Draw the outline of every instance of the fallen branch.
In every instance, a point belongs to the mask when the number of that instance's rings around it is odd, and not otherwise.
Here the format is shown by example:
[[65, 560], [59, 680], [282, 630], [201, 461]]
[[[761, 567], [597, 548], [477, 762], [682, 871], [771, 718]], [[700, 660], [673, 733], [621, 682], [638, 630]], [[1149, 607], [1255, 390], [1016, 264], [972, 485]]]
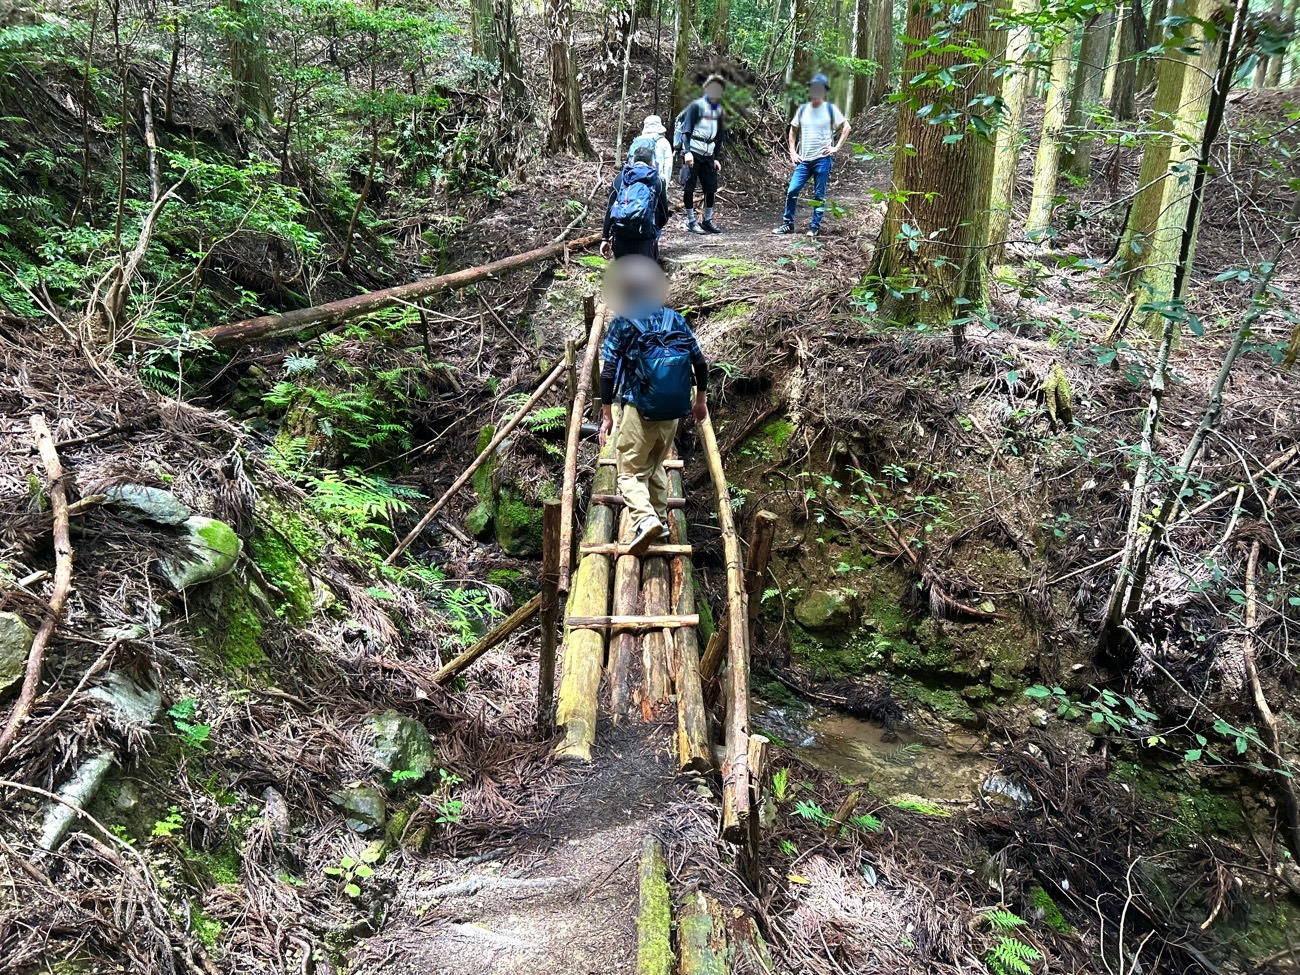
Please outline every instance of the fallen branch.
[[400, 557], [451, 498], [470, 480], [475, 472], [495, 451], [500, 444], [532, 410], [543, 395], [564, 373], [564, 363], [556, 366], [528, 400], [495, 435], [491, 441], [452, 485], [426, 513], [412, 530], [406, 535], [385, 560], [385, 564], [391, 565]]
[[34, 639], [28, 656], [23, 684], [0, 741], [0, 760], [8, 753], [19, 727], [29, 714], [37, 695], [41, 679], [44, 652], [61, 618], [64, 606], [71, 590], [73, 565], [73, 554], [70, 540], [69, 509], [63, 469], [45, 418], [42, 414], [35, 414], [29, 420], [48, 479], [48, 489], [54, 517], [54, 546], [56, 561], [54, 584], [48, 611]]
[[198, 330], [192, 333], [193, 340], [217, 348], [227, 348], [261, 340], [291, 336], [311, 326], [333, 326], [351, 319], [385, 309], [401, 302], [421, 299], [446, 291], [465, 287], [474, 283], [548, 259], [561, 256], [571, 249], [586, 249], [602, 240], [601, 234], [593, 234], [571, 241], [562, 241], [483, 265], [319, 305]]
[[443, 684], [470, 666], [489, 651], [503, 642], [516, 630], [537, 613], [541, 606], [542, 598], [540, 593], [525, 603], [468, 649], [443, 666], [433, 677], [434, 684]]

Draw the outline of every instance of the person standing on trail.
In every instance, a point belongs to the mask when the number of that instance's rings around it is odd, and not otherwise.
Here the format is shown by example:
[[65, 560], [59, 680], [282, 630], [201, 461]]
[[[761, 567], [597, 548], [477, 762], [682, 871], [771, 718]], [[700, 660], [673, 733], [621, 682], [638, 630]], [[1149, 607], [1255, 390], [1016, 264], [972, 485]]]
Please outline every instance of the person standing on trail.
[[635, 148], [631, 161], [616, 176], [611, 188], [603, 226], [602, 255], [607, 258], [619, 258], [629, 255], [640, 255], [654, 260], [658, 260], [658, 238], [668, 219], [667, 195], [654, 162], [654, 151], [648, 144]]
[[666, 136], [666, 130], [659, 115], [650, 115], [645, 118], [642, 131], [634, 140], [629, 148], [629, 162], [637, 149], [643, 145], [651, 147], [654, 153], [654, 160], [661, 184], [666, 193], [667, 183], [672, 171], [674, 149]]
[[827, 100], [828, 78], [819, 72], [813, 76], [808, 85], [809, 100], [799, 107], [791, 122], [788, 137], [789, 157], [795, 168], [789, 183], [782, 224], [773, 232], [779, 236], [795, 233], [795, 219], [799, 196], [810, 180], [814, 183], [813, 211], [808, 236], [818, 237], [824, 213], [823, 206], [834, 157], [842, 148], [850, 133], [850, 125], [840, 109]]
[[708, 415], [706, 396], [708, 365], [696, 339], [682, 315], [665, 307], [667, 282], [658, 264], [637, 255], [615, 262], [606, 280], [606, 301], [619, 312], [611, 322], [603, 345], [600, 384], [602, 413], [598, 439], [603, 447], [613, 427], [613, 404], [616, 398], [623, 404], [615, 446], [618, 486], [634, 529], [627, 551], [640, 558], [655, 540], [667, 536], [668, 482], [664, 467], [681, 418], [689, 414], [701, 423]]
[[[721, 99], [726, 87], [726, 80], [718, 75], [710, 75], [703, 86], [703, 95], [691, 103], [678, 117], [678, 132], [675, 143], [682, 148], [684, 165], [681, 176], [686, 214], [685, 230], [697, 234], [717, 234], [722, 232], [713, 219], [718, 177], [722, 167], [721, 158], [726, 136]], [[703, 189], [704, 201], [703, 221], [697, 222], [693, 198], [697, 184]]]

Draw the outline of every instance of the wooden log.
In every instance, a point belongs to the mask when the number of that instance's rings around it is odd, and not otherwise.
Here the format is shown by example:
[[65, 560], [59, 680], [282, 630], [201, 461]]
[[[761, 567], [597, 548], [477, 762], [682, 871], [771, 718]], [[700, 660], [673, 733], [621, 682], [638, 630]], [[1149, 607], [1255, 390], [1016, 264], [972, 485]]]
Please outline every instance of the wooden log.
[[558, 576], [561, 506], [558, 500], [546, 500], [543, 505], [543, 554], [541, 578], [541, 642], [538, 677], [537, 726], [539, 739], [548, 737], [553, 729], [553, 714], [554, 682], [558, 629], [559, 600], [558, 595]]
[[677, 923], [677, 936], [679, 951], [678, 975], [729, 975], [728, 952], [725, 915], [720, 903], [700, 890], [686, 898], [678, 910]]
[[[763, 884], [760, 857], [760, 816], [754, 811], [748, 818], [745, 839], [738, 859], [742, 874], [753, 892], [761, 893]], [[746, 749], [750, 779], [750, 810], [761, 810], [763, 801], [762, 786], [766, 768], [769, 739], [761, 735], [750, 735]]]
[[840, 804], [825, 827], [825, 835], [829, 838], [834, 838], [840, 834], [859, 803], [861, 799], [861, 792], [857, 790], [850, 791]]
[[[611, 543], [584, 543], [581, 547], [582, 554], [616, 555], [621, 556], [627, 553], [628, 546]], [[652, 544], [646, 549], [645, 557], [672, 555], [690, 555], [692, 550], [690, 545]]]
[[[643, 713], [650, 713], [646, 709], [657, 711], [667, 704], [671, 691], [671, 674], [664, 629], [674, 624], [669, 622], [670, 596], [669, 567], [664, 557], [648, 557], [643, 561], [642, 576], [642, 594], [644, 618], [657, 620], [656, 624], [641, 639], [644, 674], [642, 701]], [[698, 625], [698, 615], [676, 619], [695, 619], [693, 625]]]
[[723, 769], [723, 802], [722, 835], [728, 842], [741, 843], [747, 838], [751, 810], [749, 755], [749, 669], [746, 609], [744, 601], [744, 569], [732, 513], [731, 499], [711, 417], [707, 417], [696, 426], [700, 433], [717, 500], [717, 515], [725, 553], [728, 592], [727, 683], [726, 693], [728, 701], [726, 739], [728, 760]]
[[73, 551], [71, 544], [67, 484], [59, 455], [44, 415], [38, 413], [31, 416], [29, 422], [46, 475], [48, 492], [53, 516], [53, 545], [56, 563], [52, 592], [45, 615], [29, 649], [21, 688], [0, 740], [0, 758], [7, 754], [22, 723], [28, 717], [38, 695], [42, 675], [44, 653], [62, 617], [65, 604], [72, 589]]
[[434, 674], [433, 682], [437, 684], [445, 684], [479, 659], [489, 651], [503, 642], [515, 631], [539, 611], [542, 605], [542, 595], [539, 593], [526, 602], [469, 648], [450, 661]]
[[[556, 723], [564, 728], [564, 737], [557, 749], [557, 758], [564, 760], [590, 761], [596, 733], [599, 689], [605, 654], [605, 635], [600, 630], [567, 628], [565, 636], [563, 676], [559, 692]], [[581, 557], [568, 600], [568, 611], [578, 616], [595, 616], [608, 613], [610, 602], [611, 558], [602, 554]], [[589, 543], [608, 543], [613, 536], [615, 519], [611, 508], [594, 505], [589, 511], [584, 538]], [[596, 471], [594, 490], [609, 492], [613, 487], [616, 472], [611, 468]], [[562, 538], [560, 549], [561, 558], [569, 550]], [[561, 517], [561, 533], [567, 524]], [[612, 451], [612, 440], [605, 449]]]
[[398, 544], [385, 560], [385, 564], [392, 565], [406, 550], [454, 495], [471, 480], [472, 476], [506, 438], [533, 409], [545, 393], [557, 382], [564, 372], [564, 366], [561, 362], [548, 375], [525, 403], [497, 432], [490, 442], [457, 479], [426, 513], [417, 524]]
[[756, 513], [751, 531], [749, 548], [747, 552], [745, 578], [747, 601], [748, 644], [752, 652], [757, 636], [757, 622], [762, 610], [762, 596], [775, 535], [778, 518], [772, 511], [761, 510]]
[[667, 866], [663, 846], [654, 836], [647, 836], [643, 843], [639, 869], [639, 890], [637, 924], [637, 956], [636, 975], [672, 975], [673, 955], [671, 944], [671, 906], [667, 875]]
[[[681, 470], [684, 465], [684, 461], [680, 459], [666, 459], [663, 465], [666, 470]], [[611, 457], [609, 458], [602, 458], [598, 463], [609, 466], [617, 466], [617, 457]]]
[[445, 291], [466, 287], [479, 281], [599, 243], [602, 235], [594, 234], [566, 242], [562, 241], [486, 264], [402, 285], [279, 314], [269, 315], [199, 330], [191, 335], [202, 344], [209, 344], [219, 349], [233, 347], [255, 341], [294, 335], [310, 327], [319, 326], [328, 327], [399, 304], [417, 301]]
[[[694, 627], [699, 625], [699, 614], [683, 615], [659, 614], [647, 616], [615, 616], [611, 615], [571, 616], [566, 619], [566, 625], [572, 629], [604, 629], [625, 628], [640, 631], [648, 631], [670, 627]], [[608, 557], [598, 554], [590, 557], [599, 559]]]
[[[713, 768], [713, 756], [709, 733], [709, 723], [699, 671], [699, 634], [697, 629], [685, 628], [676, 632], [676, 658], [674, 674], [678, 716], [676, 742], [679, 769], [683, 771], [707, 771]], [[695, 611], [697, 596], [692, 572], [686, 571], [675, 608], [679, 614], [688, 614]], [[685, 560], [674, 560], [686, 563], [684, 567], [689, 571], [689, 562]]]
[[728, 925], [728, 936], [733, 948], [733, 975], [771, 975], [777, 971], [770, 952], [752, 917], [743, 913], [732, 918]]
[[[625, 506], [625, 501], [621, 494], [601, 494], [591, 496], [591, 503], [608, 505], [614, 507], [621, 507]], [[685, 508], [685, 500], [681, 498], [671, 498], [666, 502], [669, 510]]]
[[[578, 456], [581, 439], [581, 428], [589, 385], [580, 382], [570, 415], [561, 498], [562, 506], [560, 561], [557, 584], [561, 593], [568, 593], [573, 566], [574, 502], [576, 489]], [[603, 307], [592, 310], [592, 324], [588, 330], [587, 343], [584, 353], [582, 376], [588, 375], [598, 357], [598, 352], [605, 325], [605, 315]], [[611, 435], [601, 455], [615, 461], [612, 446], [617, 438]], [[601, 491], [593, 487], [593, 493], [615, 493], [613, 489], [616, 478], [607, 479], [608, 486]]]
[[[620, 630], [613, 635], [610, 642], [609, 659], [610, 707], [614, 723], [620, 723], [632, 713], [632, 687], [639, 683], [640, 668], [637, 651], [638, 637], [630, 630]], [[636, 615], [640, 610], [640, 560], [634, 556], [624, 555], [616, 559], [613, 610], [614, 615]], [[625, 510], [622, 514], [619, 538], [624, 543], [630, 542], [634, 531], [629, 514]]]

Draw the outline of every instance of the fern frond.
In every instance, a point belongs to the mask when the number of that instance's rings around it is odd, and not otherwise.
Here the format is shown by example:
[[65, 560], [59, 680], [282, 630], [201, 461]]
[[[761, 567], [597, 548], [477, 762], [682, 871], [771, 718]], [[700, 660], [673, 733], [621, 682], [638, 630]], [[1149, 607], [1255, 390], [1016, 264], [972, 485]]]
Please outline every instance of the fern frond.
[[1042, 954], [1035, 948], [1015, 938], [1003, 937], [986, 953], [985, 962], [992, 975], [1033, 975], [1033, 963], [1042, 959]]

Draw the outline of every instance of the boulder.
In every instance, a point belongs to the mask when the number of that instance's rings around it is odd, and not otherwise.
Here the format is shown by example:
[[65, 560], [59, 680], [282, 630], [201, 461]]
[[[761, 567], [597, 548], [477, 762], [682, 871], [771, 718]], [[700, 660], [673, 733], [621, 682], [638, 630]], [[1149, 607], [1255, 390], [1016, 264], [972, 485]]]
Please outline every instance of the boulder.
[[494, 535], [494, 513], [492, 503], [487, 500], [479, 500], [466, 516], [464, 522], [466, 530], [475, 538], [481, 541], [490, 541]]
[[364, 834], [383, 827], [387, 817], [387, 808], [384, 794], [381, 790], [371, 787], [353, 786], [344, 788], [330, 796], [330, 801], [345, 814], [346, 825], [355, 832]]
[[814, 589], [802, 598], [795, 608], [795, 616], [798, 622], [807, 629], [815, 631], [830, 631], [849, 629], [854, 623], [854, 608], [852, 598], [848, 593], [842, 590], [828, 590]]
[[187, 535], [185, 544], [188, 552], [183, 556], [164, 559], [159, 563], [162, 574], [175, 589], [182, 590], [199, 583], [209, 582], [226, 574], [232, 570], [242, 550], [242, 541], [230, 526], [218, 520], [200, 516], [191, 516], [182, 526]]
[[0, 694], [20, 682], [24, 676], [27, 658], [33, 642], [34, 633], [21, 617], [11, 612], [0, 612]]
[[528, 505], [512, 491], [502, 488], [494, 519], [497, 542], [506, 554], [519, 558], [531, 558], [541, 554], [542, 542], [542, 512], [540, 507]]
[[414, 777], [406, 780], [412, 782], [422, 779], [435, 767], [436, 757], [429, 733], [421, 723], [396, 711], [390, 710], [367, 717], [364, 723], [373, 737], [370, 746], [371, 757], [375, 764], [391, 773], [398, 772], [416, 773]]
[[184, 524], [192, 515], [191, 510], [167, 490], [136, 484], [119, 484], [108, 488], [103, 492], [109, 502], [121, 507], [126, 515], [134, 520], [149, 521], [161, 525], [174, 526]]

